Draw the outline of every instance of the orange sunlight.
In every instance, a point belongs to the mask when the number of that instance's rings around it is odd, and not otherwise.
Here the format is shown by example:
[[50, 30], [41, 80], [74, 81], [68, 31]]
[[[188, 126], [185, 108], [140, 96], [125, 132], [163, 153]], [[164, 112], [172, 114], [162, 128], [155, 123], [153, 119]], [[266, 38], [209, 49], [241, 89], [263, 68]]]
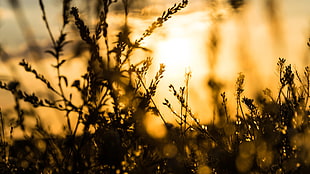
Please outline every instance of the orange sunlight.
[[[272, 28], [260, 1], [249, 2], [239, 13], [229, 13], [221, 9], [215, 12], [211, 4], [201, 1], [190, 2], [188, 7], [168, 20], [149, 37], [144, 40], [144, 46], [152, 51], [154, 71], [158, 70], [160, 62], [166, 65], [164, 76], [159, 85], [156, 100], [160, 109], [167, 110], [162, 104], [165, 98], [173, 100], [176, 98], [169, 91], [168, 85], [173, 84], [177, 90], [184, 85], [185, 73], [190, 71], [192, 75], [189, 85], [189, 101], [194, 113], [201, 117], [209, 117], [204, 120], [210, 120], [212, 116], [211, 94], [207, 86], [208, 79], [211, 74], [224, 85], [220, 92], [227, 91], [229, 101], [234, 101], [234, 83], [239, 71], [246, 75], [246, 92], [261, 89], [271, 86], [277, 77], [275, 70], [278, 57], [287, 58], [293, 65], [297, 64], [298, 68], [302, 68], [299, 63], [307, 65], [310, 59], [306, 55], [305, 44], [307, 39], [306, 32], [309, 15], [296, 12], [302, 7], [296, 3], [292, 6], [292, 2], [283, 2], [283, 15], [279, 15], [278, 21], [281, 31], [278, 40], [271, 34], [278, 31]], [[139, 38], [143, 32], [161, 13], [158, 8], [173, 5], [162, 0], [154, 5], [145, 5], [128, 18], [132, 32], [132, 36]], [[25, 43], [21, 41], [22, 36], [17, 32], [11, 32], [19, 29], [15, 25], [12, 13], [8, 13], [9, 8], [0, 7], [3, 14], [2, 19], [7, 24], [0, 27], [2, 32], [10, 34], [1, 36], [1, 41], [4, 47], [12, 55], [16, 54], [12, 50], [26, 47]], [[72, 59], [64, 69], [64, 74], [71, 76], [70, 82], [80, 77], [81, 69], [85, 69], [83, 62], [77, 59]], [[212, 69], [208, 55], [213, 51], [209, 49], [211, 27], [218, 24], [218, 30], [213, 31], [218, 38], [217, 53], [214, 57], [214, 65]], [[114, 42], [122, 20], [123, 15], [111, 13], [113, 20], [109, 21], [110, 32], [111, 36], [109, 42]], [[47, 33], [44, 29], [38, 30], [34, 27], [40, 44], [45, 49], [49, 48], [46, 44]], [[45, 28], [40, 18], [41, 12], [37, 8], [38, 14], [31, 13], [30, 17], [37, 20], [30, 21], [32, 26], [41, 26], [38, 28]], [[45, 68], [48, 77], [55, 77], [55, 72]], [[59, 24], [53, 22], [52, 29], [57, 34]], [[32, 80], [26, 79], [26, 85], [33, 89]], [[49, 67], [51, 61], [46, 58], [43, 62]], [[8, 74], [0, 67], [0, 76]], [[50, 12], [56, 11], [56, 4], [51, 6]], [[60, 16], [51, 17], [51, 21], [59, 20]], [[139, 60], [146, 58], [138, 55]], [[18, 61], [25, 57], [18, 56]], [[7, 62], [17, 63], [12, 59]], [[2, 106], [8, 103], [0, 102]], [[233, 108], [235, 103], [231, 102]]]
[[158, 57], [158, 61], [165, 64], [172, 73], [179, 74], [178, 70], [179, 71], [184, 71], [184, 68], [189, 67], [190, 67], [193, 62], [193, 60], [195, 56], [195, 54], [193, 54], [193, 43], [190, 42], [189, 39], [185, 38], [173, 38], [162, 41], [158, 41], [158, 49], [156, 53], [155, 52], [155, 57]]
[[310, 0], [95, 0], [0, 0], [0, 153], [3, 158], [0, 162], [0, 174], [15, 171], [19, 173], [195, 173], [199, 174], [226, 173], [308, 173], [310, 167]]

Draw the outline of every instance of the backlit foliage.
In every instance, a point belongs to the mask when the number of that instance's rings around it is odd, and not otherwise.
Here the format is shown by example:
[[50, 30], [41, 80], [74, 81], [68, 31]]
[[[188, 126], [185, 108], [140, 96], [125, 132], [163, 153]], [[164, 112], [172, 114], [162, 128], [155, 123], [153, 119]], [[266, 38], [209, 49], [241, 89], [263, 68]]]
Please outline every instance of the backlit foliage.
[[[216, 107], [215, 115], [218, 121], [206, 124], [202, 123], [192, 111], [189, 101], [189, 87], [191, 72], [186, 72], [184, 86], [176, 87], [172, 84], [168, 87], [172, 94], [166, 97], [163, 103], [175, 115], [176, 125], [167, 121], [154, 99], [158, 92], [157, 87], [164, 75], [165, 65], [161, 64], [158, 71], [151, 80], [147, 75], [153, 60], [149, 56], [135, 63], [130, 62], [134, 50], [148, 50], [140, 45], [145, 38], [151, 36], [155, 29], [160, 27], [175, 14], [187, 6], [188, 1], [184, 0], [163, 12], [142, 34], [140, 38], [135, 41], [131, 39], [129, 26], [127, 19], [117, 35], [117, 41], [110, 45], [108, 15], [111, 5], [118, 3], [123, 5], [126, 20], [129, 9], [129, 0], [106, 0], [98, 1], [95, 29], [91, 30], [78, 8], [71, 6], [71, 0], [63, 0], [63, 21], [58, 38], [54, 36], [50, 28], [43, 1], [39, 0], [43, 18], [52, 46], [46, 53], [51, 55], [55, 62], [53, 66], [57, 77], [56, 83], [52, 83], [26, 60], [22, 60], [19, 64], [26, 72], [31, 74], [46, 87], [46, 91], [53, 97], [44, 98], [34, 93], [27, 92], [19, 81], [4, 82], [0, 80], [0, 88], [11, 93], [15, 103], [14, 110], [17, 117], [9, 121], [0, 109], [0, 152], [1, 156], [0, 169], [4, 173], [194, 173], [305, 173], [310, 170], [310, 148], [308, 144], [310, 137], [310, 109], [309, 105], [310, 77], [310, 68], [306, 67], [301, 74], [293, 69], [291, 65], [287, 65], [284, 57], [278, 60], [279, 90], [274, 93], [269, 89], [265, 89], [254, 99], [244, 96], [246, 75], [240, 73], [236, 81], [235, 95], [236, 111], [229, 111], [227, 105], [228, 99], [217, 80], [210, 80], [208, 84], [213, 92], [213, 100]], [[62, 74], [63, 65], [67, 63], [64, 54], [70, 43], [83, 41], [86, 46], [88, 54], [87, 70], [80, 79], [72, 79]], [[62, 136], [53, 134], [43, 127], [39, 116], [35, 111], [38, 106], [59, 111], [68, 120], [64, 124]], [[33, 116], [36, 120], [35, 128], [28, 134], [25, 123], [26, 116]], [[69, 24], [74, 26], [80, 37], [71, 41], [67, 40]], [[20, 128], [24, 135], [22, 140], [13, 139], [13, 132]], [[243, 5], [244, 1], [229, 1], [233, 9], [237, 10]], [[76, 95], [83, 101], [79, 104], [71, 99]], [[168, 100], [173, 96], [179, 102], [175, 105]], [[11, 129], [6, 136], [5, 128], [8, 124]], [[24, 103], [31, 104], [31, 108], [23, 108]], [[65, 92], [70, 88], [74, 89], [77, 93]]]

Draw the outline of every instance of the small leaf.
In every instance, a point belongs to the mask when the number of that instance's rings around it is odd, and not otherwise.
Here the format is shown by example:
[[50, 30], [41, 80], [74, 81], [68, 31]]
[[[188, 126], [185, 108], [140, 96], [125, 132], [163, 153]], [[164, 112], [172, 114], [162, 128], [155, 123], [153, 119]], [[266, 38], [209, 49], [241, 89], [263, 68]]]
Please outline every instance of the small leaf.
[[72, 83], [71, 87], [75, 87], [80, 90], [80, 80], [76, 80]]
[[63, 79], [65, 83], [66, 87], [68, 87], [68, 81], [66, 77], [64, 76], [59, 76], [60, 80]]
[[62, 60], [58, 65], [59, 68], [64, 62], [65, 64], [66, 60]]
[[63, 47], [68, 44], [72, 42], [73, 41], [66, 41], [64, 42], [59, 46]]
[[10, 91], [15, 90], [17, 90], [15, 89], [19, 86], [19, 82], [15, 81], [11, 81], [10, 83], [9, 81], [8, 88]]
[[62, 64], [66, 62], [66, 60], [61, 60], [61, 62], [56, 65], [50, 65], [55, 68], [59, 68]]
[[46, 99], [44, 100], [46, 104], [51, 105], [51, 102], [48, 100]]
[[49, 50], [45, 51], [45, 52], [50, 54], [55, 57], [58, 57], [56, 53], [55, 52], [51, 50]]
[[66, 62], [66, 60], [61, 60], [61, 62], [56, 65], [52, 65], [52, 67], [57, 68], [59, 68], [62, 64]]

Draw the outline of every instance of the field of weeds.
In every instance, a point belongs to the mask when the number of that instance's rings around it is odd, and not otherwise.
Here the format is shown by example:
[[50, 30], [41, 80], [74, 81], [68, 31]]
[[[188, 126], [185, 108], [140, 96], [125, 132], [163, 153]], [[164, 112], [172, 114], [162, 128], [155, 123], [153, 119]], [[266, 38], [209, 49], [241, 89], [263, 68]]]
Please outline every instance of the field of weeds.
[[[49, 79], [25, 59], [19, 61], [19, 66], [43, 85], [47, 95], [38, 94], [25, 89], [19, 80], [0, 81], [0, 89], [7, 92], [15, 100], [12, 110], [0, 110], [0, 153], [1, 157], [0, 166], [1, 173], [147, 173], [195, 173], [199, 174], [218, 173], [306, 173], [310, 171], [310, 93], [310, 69], [307, 65], [301, 73], [293, 68], [285, 58], [279, 58], [275, 68], [278, 74], [278, 90], [263, 89], [255, 98], [247, 97], [244, 93], [245, 74], [239, 73], [234, 86], [230, 88], [236, 96], [228, 100], [235, 102], [235, 110], [229, 110], [226, 92], [221, 89], [221, 84], [215, 79], [209, 80], [208, 85], [212, 92], [214, 111], [212, 117], [217, 120], [205, 124], [193, 113], [189, 101], [189, 84], [192, 73], [186, 72], [184, 86], [178, 87], [172, 84], [168, 87], [172, 97], [167, 97], [163, 102], [159, 103], [154, 100], [155, 95], [161, 95], [158, 86], [165, 74], [165, 65], [161, 64], [152, 78], [147, 74], [152, 64], [152, 58], [146, 57], [138, 61], [131, 61], [132, 56], [137, 50], [149, 52], [141, 43], [164, 25], [173, 16], [187, 7], [189, 1], [183, 0], [163, 11], [162, 15], [149, 25], [139, 39], [132, 40], [131, 31], [127, 19], [130, 9], [130, 0], [108, 0], [94, 1], [95, 24], [90, 26], [77, 7], [72, 6], [73, 0], [62, 0], [62, 24], [58, 34], [53, 33], [46, 13], [48, 9], [43, 0], [39, 0], [38, 5], [41, 10], [43, 21], [52, 46], [43, 53], [53, 57], [54, 79]], [[80, 54], [87, 56], [87, 68], [80, 78], [74, 79], [63, 74], [64, 65], [69, 62], [64, 55], [72, 52]], [[55, 111], [65, 117], [62, 134], [53, 134], [43, 125], [37, 110], [42, 108]], [[117, 41], [111, 43], [109, 39], [109, 18], [110, 8], [116, 3], [124, 9], [124, 23], [116, 35]], [[167, 120], [164, 113], [159, 109], [158, 105], [164, 105], [174, 116], [174, 123]], [[227, 1], [231, 8], [238, 11], [244, 1]], [[25, 121], [30, 118], [36, 121], [30, 130]], [[212, 41], [211, 50], [216, 51], [216, 34]], [[14, 138], [14, 133], [18, 129], [21, 133], [23, 138]], [[73, 39], [67, 39], [74, 31], [77, 36]], [[33, 55], [38, 56], [40, 52], [32, 48]], [[12, 1], [12, 5], [16, 7], [19, 1]], [[310, 48], [310, 41], [304, 44]], [[161, 122], [153, 122], [153, 117]], [[78, 97], [79, 103], [72, 99]], [[73, 43], [81, 47], [72, 47]], [[171, 98], [177, 101], [172, 103]]]

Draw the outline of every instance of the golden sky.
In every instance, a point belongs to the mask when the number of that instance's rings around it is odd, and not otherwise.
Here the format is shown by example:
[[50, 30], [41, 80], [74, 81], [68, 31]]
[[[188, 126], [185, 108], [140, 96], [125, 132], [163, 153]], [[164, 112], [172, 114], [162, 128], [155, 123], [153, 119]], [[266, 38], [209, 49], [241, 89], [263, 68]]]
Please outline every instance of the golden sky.
[[[246, 84], [251, 88], [247, 91], [250, 95], [259, 90], [277, 85], [273, 83], [277, 77], [276, 70], [276, 63], [279, 57], [284, 57], [297, 68], [301, 69], [310, 63], [309, 49], [305, 46], [310, 34], [310, 0], [273, 0], [276, 5], [273, 11], [264, 3], [269, 0], [247, 0], [245, 5], [237, 13], [231, 10], [224, 0], [218, 0], [215, 6], [207, 0], [192, 0], [186, 9], [174, 16], [160, 28], [156, 30], [154, 34], [145, 40], [143, 45], [153, 50], [154, 64], [154, 70], [158, 68], [160, 63], [166, 64], [166, 71], [160, 87], [161, 95], [155, 98], [160, 104], [165, 97], [173, 98], [168, 89], [170, 82], [177, 88], [184, 85], [184, 75], [186, 71], [192, 71], [192, 78], [190, 82], [190, 101], [193, 107], [193, 111], [199, 115], [212, 115], [212, 109], [210, 109], [210, 92], [207, 87], [208, 80], [213, 77], [223, 84], [223, 88], [233, 100], [234, 96], [234, 83], [238, 73], [243, 72], [246, 76]], [[12, 73], [12, 66], [17, 64], [20, 59], [28, 57], [27, 46], [23, 33], [23, 29], [19, 26], [14, 13], [10, 7], [7, 0], [1, 0], [0, 5], [0, 43], [10, 59], [2, 57], [0, 61], [0, 79], [10, 79], [17, 74]], [[134, 2], [130, 15], [129, 24], [132, 30], [133, 40], [138, 38], [143, 32], [163, 11], [179, 1], [175, 0], [143, 0]], [[21, 0], [21, 6], [26, 19], [33, 33], [33, 38], [41, 48], [48, 48], [49, 44], [48, 34], [42, 21], [40, 8], [37, 0]], [[57, 35], [61, 26], [61, 0], [44, 1], [47, 11], [47, 17], [51, 24], [52, 31]], [[119, 11], [119, 7], [115, 6], [109, 21], [112, 31], [118, 29], [123, 19]], [[64, 73], [74, 74], [74, 78], [78, 78], [78, 70], [83, 69], [83, 65], [79, 62], [68, 65]], [[7, 103], [7, 95], [1, 91], [0, 106]], [[40, 68], [53, 76], [47, 67], [49, 59], [39, 61], [47, 65]], [[212, 37], [217, 39], [218, 43], [215, 49], [210, 46]], [[81, 13], [87, 15], [86, 7], [76, 2], [76, 5], [81, 6]], [[18, 75], [24, 75], [21, 71]], [[33, 84], [28, 82], [30, 86]]]

